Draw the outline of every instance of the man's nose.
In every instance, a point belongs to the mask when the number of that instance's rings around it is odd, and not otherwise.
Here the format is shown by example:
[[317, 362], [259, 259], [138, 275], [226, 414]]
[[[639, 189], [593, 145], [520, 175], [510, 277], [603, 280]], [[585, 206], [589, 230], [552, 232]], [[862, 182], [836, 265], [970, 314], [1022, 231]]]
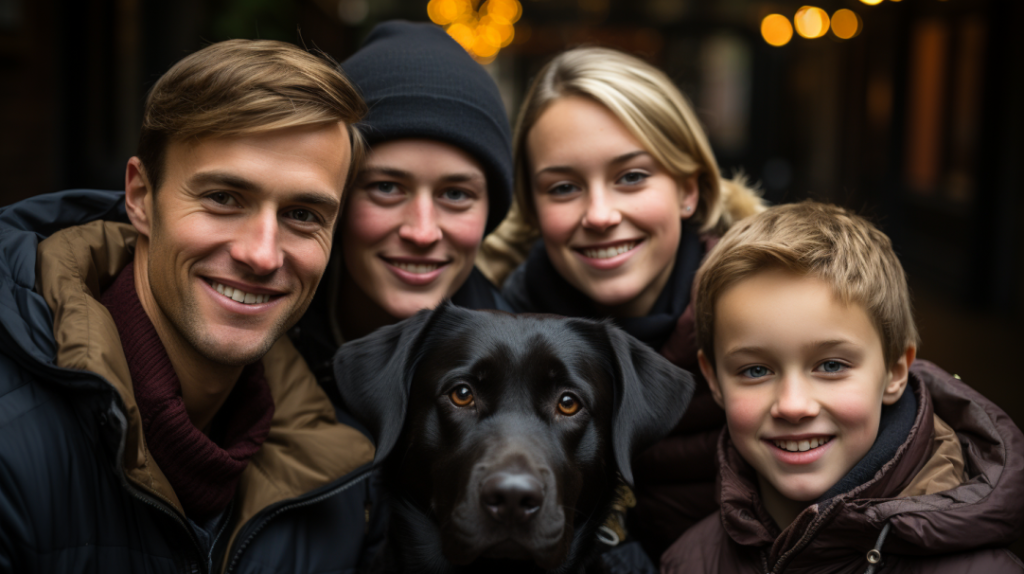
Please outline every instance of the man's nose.
[[600, 185], [590, 187], [587, 194], [587, 205], [582, 222], [583, 228], [599, 232], [603, 232], [616, 225], [622, 221], [622, 216], [609, 191]]
[[443, 234], [438, 224], [436, 211], [432, 196], [428, 193], [417, 193], [413, 199], [408, 205], [404, 214], [403, 222], [399, 229], [399, 238], [421, 247], [426, 247], [440, 240]]
[[780, 383], [777, 396], [771, 410], [772, 416], [783, 419], [792, 423], [797, 423], [804, 419], [816, 417], [821, 407], [813, 395], [810, 382], [799, 374], [785, 376]]
[[232, 258], [250, 268], [255, 275], [262, 276], [272, 273], [284, 265], [284, 252], [281, 245], [280, 236], [280, 223], [276, 212], [268, 209], [259, 212], [247, 218], [241, 228], [241, 232], [232, 244], [231, 251]]

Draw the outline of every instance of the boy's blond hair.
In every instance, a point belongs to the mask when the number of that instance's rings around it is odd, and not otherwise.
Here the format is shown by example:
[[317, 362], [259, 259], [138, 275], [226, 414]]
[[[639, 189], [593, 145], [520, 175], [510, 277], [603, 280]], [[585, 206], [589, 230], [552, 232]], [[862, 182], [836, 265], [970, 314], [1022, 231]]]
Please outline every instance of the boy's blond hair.
[[828, 284], [837, 298], [847, 305], [855, 303], [862, 306], [880, 335], [886, 364], [892, 367], [909, 346], [918, 344], [918, 333], [913, 317], [905, 274], [888, 237], [867, 220], [838, 206], [808, 201], [799, 203], [775, 206], [732, 227], [710, 253], [697, 274], [696, 315], [697, 344], [714, 366], [714, 340], [715, 308], [718, 297], [732, 285], [765, 269], [780, 268], [799, 274], [817, 277]]

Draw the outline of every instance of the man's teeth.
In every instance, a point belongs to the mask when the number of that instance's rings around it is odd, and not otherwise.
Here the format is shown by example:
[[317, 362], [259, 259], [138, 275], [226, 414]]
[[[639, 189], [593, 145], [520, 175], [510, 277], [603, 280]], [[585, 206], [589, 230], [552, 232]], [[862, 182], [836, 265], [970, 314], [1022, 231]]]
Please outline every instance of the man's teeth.
[[417, 274], [425, 274], [437, 270], [440, 266], [440, 264], [417, 264], [392, 261], [391, 264], [396, 267], [404, 271]]
[[582, 250], [588, 258], [599, 259], [610, 258], [632, 250], [636, 246], [637, 242], [628, 242], [617, 246], [605, 248], [587, 249]]
[[778, 448], [792, 452], [801, 452], [809, 450], [825, 444], [831, 440], [831, 437], [822, 437], [820, 438], [814, 438], [807, 440], [802, 440], [798, 441], [792, 440], [777, 440], [773, 441]]
[[247, 293], [238, 289], [232, 288], [216, 282], [211, 282], [211, 285], [221, 294], [238, 302], [245, 304], [257, 304], [266, 302], [270, 300], [271, 295], [267, 294], [257, 294]]

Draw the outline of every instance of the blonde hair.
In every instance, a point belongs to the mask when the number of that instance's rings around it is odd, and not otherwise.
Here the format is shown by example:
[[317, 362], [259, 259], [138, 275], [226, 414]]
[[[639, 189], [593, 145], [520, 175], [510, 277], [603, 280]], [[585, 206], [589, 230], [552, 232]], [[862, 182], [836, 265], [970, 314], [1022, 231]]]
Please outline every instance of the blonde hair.
[[616, 116], [662, 167], [678, 180], [696, 173], [700, 197], [692, 220], [701, 224], [701, 230], [722, 233], [736, 220], [763, 210], [763, 204], [757, 193], [747, 185], [743, 176], [730, 180], [723, 179], [707, 138], [692, 107], [666, 74], [644, 61], [616, 50], [596, 47], [571, 49], [559, 55], [541, 70], [524, 99], [516, 125], [513, 140], [516, 200], [529, 224], [537, 226], [537, 215], [530, 188], [531, 177], [527, 160], [526, 145], [528, 132], [547, 108], [557, 99], [573, 95], [589, 98], [601, 104]]
[[819, 278], [829, 285], [836, 297], [846, 305], [853, 303], [861, 305], [872, 321], [881, 339], [886, 364], [892, 367], [909, 346], [918, 344], [918, 333], [913, 316], [905, 274], [888, 237], [867, 220], [835, 205], [807, 201], [799, 203], [775, 206], [734, 226], [712, 250], [698, 272], [695, 309], [698, 346], [714, 366], [714, 339], [715, 307], [718, 297], [731, 286], [765, 269], [781, 268], [797, 274]]
[[349, 173], [350, 180], [363, 155], [362, 139], [352, 125], [366, 113], [366, 106], [353, 86], [326, 56], [321, 58], [291, 44], [270, 40], [231, 40], [213, 44], [182, 59], [159, 79], [148, 94], [137, 152], [155, 192], [159, 187], [163, 176], [165, 149], [172, 142], [221, 136], [241, 135], [284, 128], [333, 122], [346, 122], [353, 148]]

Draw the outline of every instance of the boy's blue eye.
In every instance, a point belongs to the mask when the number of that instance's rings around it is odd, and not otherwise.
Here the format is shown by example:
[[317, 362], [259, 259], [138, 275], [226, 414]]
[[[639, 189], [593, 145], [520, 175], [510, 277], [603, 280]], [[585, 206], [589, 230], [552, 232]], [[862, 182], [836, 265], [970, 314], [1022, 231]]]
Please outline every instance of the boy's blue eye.
[[765, 376], [769, 374], [769, 370], [763, 366], [754, 366], [748, 368], [744, 370], [742, 374], [750, 378], [760, 378]]
[[839, 372], [846, 366], [841, 363], [833, 360], [822, 363], [821, 367], [822, 371], [830, 373], [834, 373]]

